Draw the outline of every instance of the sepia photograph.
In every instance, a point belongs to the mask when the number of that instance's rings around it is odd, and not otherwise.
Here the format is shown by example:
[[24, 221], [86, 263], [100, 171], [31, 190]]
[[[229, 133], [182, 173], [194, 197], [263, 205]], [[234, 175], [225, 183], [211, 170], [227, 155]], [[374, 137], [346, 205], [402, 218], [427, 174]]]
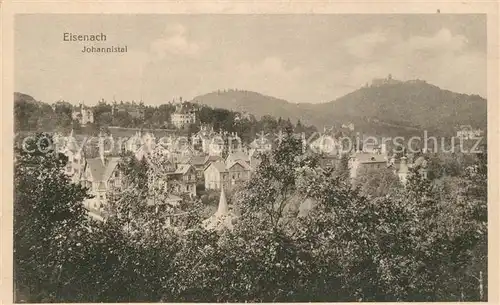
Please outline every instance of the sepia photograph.
[[429, 14], [174, 14], [77, 14], [17, 13], [13, 18], [13, 93], [13, 174], [12, 293], [14, 303], [141, 303], [201, 302], [205, 303], [288, 302], [488, 302], [488, 91], [488, 37], [486, 13], [453, 14], [438, 10]]

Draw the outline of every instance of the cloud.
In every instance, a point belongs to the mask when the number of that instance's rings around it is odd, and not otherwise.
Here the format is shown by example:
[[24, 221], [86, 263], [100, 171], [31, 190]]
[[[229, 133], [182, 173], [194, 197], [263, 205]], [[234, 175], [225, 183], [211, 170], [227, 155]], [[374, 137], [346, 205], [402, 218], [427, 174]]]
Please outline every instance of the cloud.
[[249, 62], [247, 61], [234, 65], [227, 64], [224, 75], [222, 79], [226, 80], [232, 87], [251, 90], [280, 97], [290, 97], [297, 88], [297, 84], [300, 84], [303, 74], [303, 70], [296, 66], [289, 66], [279, 57], [273, 56], [269, 56], [255, 62]]
[[151, 50], [155, 56], [159, 58], [163, 58], [167, 53], [175, 55], [184, 55], [193, 56], [198, 55], [201, 48], [199, 44], [195, 42], [190, 40], [188, 36], [187, 29], [182, 25], [180, 24], [168, 25], [163, 36], [155, 40], [151, 44]]
[[278, 57], [266, 57], [261, 61], [256, 63], [252, 63], [244, 62], [236, 66], [236, 71], [237, 75], [241, 75], [249, 78], [255, 81], [266, 83], [279, 81], [282, 82], [287, 82], [296, 80], [300, 76], [302, 71], [299, 67], [294, 67], [292, 68], [286, 67], [282, 60]]
[[443, 28], [430, 37], [422, 36], [414, 36], [404, 43], [398, 47], [406, 47], [412, 50], [438, 50], [447, 52], [460, 51], [466, 46], [468, 42], [465, 36], [459, 35], [453, 35], [450, 30], [446, 28]]
[[349, 54], [359, 58], [368, 58], [373, 52], [375, 48], [381, 44], [385, 43], [388, 39], [387, 34], [381, 31], [373, 31], [371, 32], [353, 37], [344, 42], [344, 46], [347, 50]]

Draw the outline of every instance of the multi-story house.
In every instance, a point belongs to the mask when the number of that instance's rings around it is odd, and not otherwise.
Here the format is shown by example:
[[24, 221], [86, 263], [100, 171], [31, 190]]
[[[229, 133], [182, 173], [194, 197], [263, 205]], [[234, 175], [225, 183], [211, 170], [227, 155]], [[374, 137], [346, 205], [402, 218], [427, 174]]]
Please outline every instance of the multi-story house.
[[350, 175], [351, 179], [355, 179], [357, 177], [361, 170], [380, 169], [388, 166], [388, 161], [385, 155], [369, 153], [356, 153], [351, 156], [348, 163], [350, 171]]
[[81, 176], [84, 169], [85, 164], [85, 160], [84, 156], [81, 151], [76, 149], [72, 150], [67, 149], [62, 153], [65, 154], [68, 159], [68, 161], [65, 168], [65, 172], [69, 177], [70, 175], [72, 182], [77, 182]]
[[241, 160], [231, 161], [226, 163], [226, 167], [229, 174], [227, 178], [228, 178], [228, 189], [230, 189], [236, 185], [244, 183], [250, 180], [252, 167], [251, 169], [250, 165], [246, 161]]
[[248, 163], [250, 162], [250, 156], [242, 152], [236, 152], [232, 153], [229, 153], [225, 160], [226, 164], [229, 164], [237, 161], [240, 160], [245, 162]]
[[227, 136], [226, 135], [227, 147], [227, 151], [229, 154], [234, 153], [238, 153], [243, 152], [244, 148], [243, 147], [242, 141], [238, 134], [234, 132]]
[[141, 160], [145, 155], [150, 154], [157, 148], [156, 142], [156, 138], [154, 134], [148, 132], [144, 133], [137, 131], [133, 136], [125, 140], [125, 141], [119, 145], [123, 144], [122, 149], [125, 151], [131, 152], [135, 155], [138, 160]]
[[225, 184], [228, 179], [227, 177], [228, 175], [227, 169], [225, 163], [220, 161], [218, 162], [212, 162], [204, 171], [205, 189], [220, 189], [223, 183]]
[[170, 183], [175, 193], [182, 194], [187, 194], [193, 197], [197, 196], [196, 195], [196, 170], [193, 165], [187, 164], [177, 164], [175, 171], [167, 173], [168, 179], [168, 183]]
[[468, 125], [463, 125], [465, 126], [460, 126], [459, 130], [457, 131], [456, 136], [457, 138], [466, 140], [469, 139], [474, 139], [481, 136], [484, 132], [480, 129], [473, 129], [472, 126]]
[[92, 109], [88, 107], [87, 107], [82, 103], [81, 103], [77, 106], [73, 107], [72, 118], [72, 119], [77, 121], [83, 126], [94, 122], [94, 114]]
[[251, 156], [255, 153], [264, 153], [272, 150], [272, 141], [267, 138], [264, 134], [261, 134], [260, 136], [252, 141], [249, 146], [249, 152]]
[[197, 133], [193, 134], [191, 138], [191, 141], [193, 148], [199, 151], [206, 152], [208, 151], [208, 140], [212, 138], [212, 136], [216, 134], [215, 133], [213, 129], [213, 126], [202, 125]]
[[213, 162], [223, 161], [222, 160], [222, 158], [218, 156], [200, 155], [194, 155], [186, 162], [190, 164], [195, 168], [198, 181], [203, 181], [204, 177], [204, 170]]
[[104, 161], [100, 158], [87, 159], [85, 165], [84, 170], [80, 179], [80, 184], [89, 188], [90, 192], [95, 198], [89, 199], [85, 202], [85, 206], [92, 212], [96, 214], [102, 214], [104, 208], [107, 202], [107, 198], [106, 198], [108, 191], [121, 188], [122, 186], [122, 181], [123, 177], [121, 172], [119, 163], [120, 159], [119, 157], [113, 157], [109, 158], [105, 158]]
[[228, 163], [220, 162], [214, 162], [209, 165], [204, 171], [205, 183], [205, 189], [219, 189], [223, 186], [224, 188], [229, 189], [237, 185], [245, 182], [250, 179], [251, 168], [246, 161], [238, 160], [233, 162]]
[[185, 128], [191, 124], [197, 123], [196, 122], [196, 114], [194, 110], [188, 108], [188, 106], [184, 104], [179, 104], [181, 105], [177, 105], [176, 110], [175, 112], [171, 114], [171, 121], [174, 126], [179, 129], [181, 129]]
[[85, 164], [85, 157], [84, 142], [78, 143], [77, 138], [73, 136], [73, 131], [69, 136], [63, 136], [59, 133], [56, 133], [53, 135], [54, 147], [56, 151], [65, 155], [68, 159], [67, 163], [65, 167], [65, 173], [71, 178], [73, 182], [77, 182], [82, 172], [83, 168]]
[[208, 154], [210, 156], [217, 156], [222, 157], [223, 155], [226, 151], [226, 143], [222, 134], [216, 134], [211, 137], [212, 138], [206, 139], [205, 138], [204, 148], [204, 152]]

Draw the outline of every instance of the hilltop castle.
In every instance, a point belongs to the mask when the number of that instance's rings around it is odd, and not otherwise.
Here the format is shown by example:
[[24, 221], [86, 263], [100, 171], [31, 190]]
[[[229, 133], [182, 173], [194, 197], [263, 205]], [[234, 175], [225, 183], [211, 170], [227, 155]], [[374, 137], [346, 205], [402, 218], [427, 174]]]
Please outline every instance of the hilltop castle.
[[388, 77], [384, 78], [374, 78], [371, 83], [372, 88], [373, 87], [376, 87], [384, 85], [389, 85], [402, 83], [402, 81], [397, 80], [393, 79], [391, 74], [389, 74]]

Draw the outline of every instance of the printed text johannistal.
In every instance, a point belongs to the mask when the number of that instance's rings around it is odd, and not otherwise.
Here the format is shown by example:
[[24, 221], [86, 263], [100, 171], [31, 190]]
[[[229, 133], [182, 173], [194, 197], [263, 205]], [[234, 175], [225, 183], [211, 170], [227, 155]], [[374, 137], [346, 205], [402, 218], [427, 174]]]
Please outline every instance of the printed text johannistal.
[[87, 53], [126, 53], [128, 50], [126, 44], [125, 46], [121, 46], [105, 47], [84, 46], [82, 51], [80, 52]]

